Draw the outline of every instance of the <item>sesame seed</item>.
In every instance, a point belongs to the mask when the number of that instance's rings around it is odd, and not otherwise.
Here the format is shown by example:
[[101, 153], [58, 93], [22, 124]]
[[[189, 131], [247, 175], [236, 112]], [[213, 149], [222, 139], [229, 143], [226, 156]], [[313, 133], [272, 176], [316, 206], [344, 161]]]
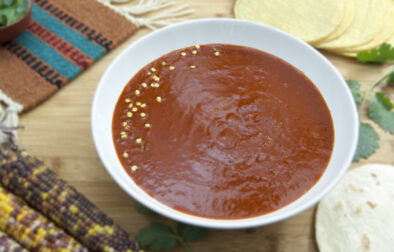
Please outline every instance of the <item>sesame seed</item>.
[[130, 103], [131, 101], [131, 99], [127, 98], [125, 100], [126, 103]]
[[[122, 123], [123, 127], [125, 127], [129, 124], [126, 122], [124, 122]], [[121, 134], [124, 133], [126, 132], [121, 132]]]
[[195, 69], [197, 67], [194, 65], [190, 65], [191, 70], [192, 69]]
[[147, 88], [147, 84], [146, 83], [142, 83], [141, 85], [143, 88]]
[[135, 93], [137, 96], [140, 95], [140, 90], [135, 90]]
[[129, 106], [127, 107], [132, 108], [133, 106], [133, 104], [129, 104]]
[[151, 70], [152, 72], [156, 72], [156, 68], [152, 67]]
[[133, 165], [132, 167], [131, 165], [131, 170], [133, 171], [137, 171], [138, 170], [138, 166], [137, 165]]
[[151, 72], [149, 71], [148, 70], [147, 75], [151, 75]]
[[131, 118], [133, 115], [131, 112], [127, 112], [127, 117]]
[[151, 87], [158, 88], [160, 86], [159, 83], [151, 83]]
[[151, 124], [147, 123], [145, 125], [146, 128], [150, 128], [151, 126]]
[[140, 107], [143, 108], [147, 107], [146, 106], [146, 103], [142, 103]]
[[141, 138], [137, 138], [136, 141], [136, 143], [141, 143], [142, 141], [142, 139]]
[[155, 98], [157, 99], [156, 100], [159, 102], [163, 101], [161, 100], [163, 99], [159, 96]]
[[159, 77], [155, 75], [155, 76], [152, 77], [153, 80], [158, 81], [161, 79]]
[[169, 65], [169, 70], [174, 70], [175, 68], [175, 67], [171, 65], [170, 67]]
[[139, 106], [142, 104], [142, 103], [138, 101], [137, 103], [136, 101], [136, 105]]
[[146, 114], [142, 112], [140, 115], [141, 117], [145, 117], [146, 115]]
[[125, 139], [127, 136], [128, 135], [121, 135], [121, 139]]
[[201, 45], [197, 44], [194, 46], [198, 49], [201, 47], [199, 46]]
[[215, 56], [219, 56], [220, 54], [217, 50], [214, 54]]
[[127, 158], [129, 156], [128, 153], [124, 152], [123, 155], [124, 158]]
[[133, 107], [132, 110], [132, 112], [137, 112], [138, 110], [138, 108], [137, 107]]
[[165, 66], [166, 64], [166, 62], [164, 60], [161, 64], [163, 65], [161, 66]]
[[188, 54], [185, 52], [181, 52], [182, 57], [183, 56], [186, 56]]
[[192, 53], [194, 55], [198, 54], [197, 53], [197, 50], [193, 50]]

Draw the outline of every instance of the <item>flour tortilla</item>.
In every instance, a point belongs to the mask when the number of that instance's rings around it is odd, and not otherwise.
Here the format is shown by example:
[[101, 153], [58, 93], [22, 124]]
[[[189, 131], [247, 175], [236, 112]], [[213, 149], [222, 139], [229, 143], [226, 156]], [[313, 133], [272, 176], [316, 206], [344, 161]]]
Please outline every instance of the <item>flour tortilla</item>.
[[334, 40], [327, 42], [316, 44], [316, 47], [324, 49], [333, 50], [346, 50], [350, 48], [356, 47], [360, 47], [368, 43], [374, 39], [382, 28], [385, 20], [384, 20], [386, 9], [383, 8], [387, 0], [357, 0], [355, 7], [354, 17], [351, 24], [345, 32], [341, 36]]
[[344, 0], [290, 0], [237, 0], [234, 7], [234, 13], [236, 18], [254, 21], [269, 25], [278, 28], [296, 36], [307, 42], [312, 43], [325, 39], [335, 32], [342, 22], [345, 17], [345, 7]]
[[314, 45], [320, 43], [326, 43], [330, 41], [334, 40], [341, 36], [349, 27], [352, 23], [354, 17], [355, 7], [355, 0], [345, 0], [344, 3], [344, 16], [340, 25], [336, 28], [335, 32], [331, 33], [328, 37], [323, 40], [319, 40], [311, 44]]
[[394, 209], [394, 166], [374, 164], [359, 167], [349, 171], [335, 188], [319, 203], [316, 215], [316, 238], [320, 252], [362, 252], [385, 251], [394, 251]]
[[393, 0], [383, 0], [383, 9], [386, 10], [384, 13], [385, 14], [383, 20], [384, 20], [382, 28], [374, 38], [373, 40], [364, 45], [357, 47], [346, 48], [340, 52], [352, 52], [356, 53], [361, 51], [368, 50], [379, 47], [382, 43], [386, 42], [389, 39], [394, 35], [394, 10], [393, 6], [391, 2]]

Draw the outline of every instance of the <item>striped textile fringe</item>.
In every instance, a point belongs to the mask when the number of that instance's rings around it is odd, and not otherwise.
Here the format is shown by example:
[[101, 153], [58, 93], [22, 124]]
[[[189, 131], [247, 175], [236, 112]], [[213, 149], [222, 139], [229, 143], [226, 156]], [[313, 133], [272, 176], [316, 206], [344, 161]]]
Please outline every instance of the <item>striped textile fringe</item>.
[[[194, 10], [189, 8], [189, 5], [185, 4], [177, 6], [175, 1], [163, 0], [140, 0], [138, 4], [130, 7], [126, 6], [119, 6], [118, 4], [130, 2], [132, 0], [97, 0], [99, 1], [117, 12], [123, 15], [139, 27], [146, 27], [152, 30], [154, 30], [160, 27], [183, 21], [185, 20], [184, 16], [194, 13]], [[163, 10], [159, 13], [148, 17], [138, 17], [154, 10]], [[168, 7], [173, 7], [165, 10]]]
[[15, 102], [9, 97], [0, 90], [0, 149], [8, 149], [8, 144], [12, 141], [10, 141], [13, 136], [16, 140], [17, 135], [16, 130], [19, 120], [18, 114], [23, 111], [23, 106], [20, 104]]

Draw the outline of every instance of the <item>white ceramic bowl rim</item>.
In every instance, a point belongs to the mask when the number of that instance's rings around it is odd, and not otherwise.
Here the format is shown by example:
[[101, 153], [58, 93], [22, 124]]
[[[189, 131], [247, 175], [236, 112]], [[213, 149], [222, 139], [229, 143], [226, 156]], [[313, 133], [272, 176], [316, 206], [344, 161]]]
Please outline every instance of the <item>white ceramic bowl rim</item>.
[[[286, 219], [303, 211], [315, 204], [328, 192], [335, 186], [350, 165], [356, 149], [358, 134], [358, 114], [351, 93], [342, 77], [333, 65], [315, 49], [304, 42], [280, 30], [257, 23], [232, 19], [219, 19], [214, 18], [187, 21], [160, 29], [145, 36], [132, 44], [118, 56], [107, 69], [100, 81], [95, 93], [92, 106], [91, 123], [93, 138], [97, 151], [101, 160], [108, 172], [123, 190], [135, 199], [160, 214], [178, 221], [194, 225], [212, 228], [247, 228], [269, 224]], [[250, 218], [231, 220], [221, 220], [199, 217], [177, 211], [161, 203], [150, 196], [137, 186], [124, 170], [116, 154], [112, 140], [112, 114], [118, 97], [129, 80], [144, 66], [159, 57], [173, 50], [196, 44], [207, 44], [210, 43], [219, 43], [249, 46], [272, 54], [280, 57], [305, 73], [315, 84], [323, 96], [330, 110], [334, 124], [335, 136], [333, 152], [327, 168], [319, 181], [307, 192], [297, 200], [284, 207], [266, 215]]]

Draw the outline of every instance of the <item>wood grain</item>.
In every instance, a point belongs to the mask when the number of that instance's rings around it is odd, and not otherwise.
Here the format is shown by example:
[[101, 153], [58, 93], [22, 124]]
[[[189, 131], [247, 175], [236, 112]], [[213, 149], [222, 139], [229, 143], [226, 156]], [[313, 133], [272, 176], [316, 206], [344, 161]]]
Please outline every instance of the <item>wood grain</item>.
[[[27, 127], [19, 134], [19, 143], [31, 153], [44, 160], [46, 164], [56, 170], [61, 177], [67, 180], [107, 213], [134, 237], [142, 227], [148, 226], [152, 219], [163, 219], [159, 217], [147, 217], [139, 215], [133, 208], [134, 200], [128, 196], [119, 188], [106, 172], [97, 155], [94, 147], [90, 130], [90, 114], [92, 98], [97, 84], [104, 71], [117, 55], [129, 45], [150, 31], [146, 29], [142, 29], [120, 46], [89, 69], [46, 102], [32, 111], [22, 116], [21, 124]], [[317, 251], [313, 236], [313, 219], [314, 209], [310, 209], [300, 214], [283, 222], [250, 230], [212, 230], [207, 238], [191, 245], [194, 251], [220, 252], [225, 251]], [[359, 80], [364, 88], [383, 73], [389, 70], [393, 66], [378, 66], [362, 65], [353, 60], [324, 53], [346, 79], [350, 78]], [[221, 17], [232, 17], [233, 0], [202, 0], [198, 1], [186, 0], [177, 0], [178, 4], [189, 3], [196, 12], [188, 18]], [[367, 161], [363, 161], [351, 167], [367, 163], [382, 163], [394, 165], [394, 136], [379, 130], [381, 148]], [[179, 246], [173, 251], [184, 251]], [[390, 92], [390, 97], [394, 100], [394, 93]]]

